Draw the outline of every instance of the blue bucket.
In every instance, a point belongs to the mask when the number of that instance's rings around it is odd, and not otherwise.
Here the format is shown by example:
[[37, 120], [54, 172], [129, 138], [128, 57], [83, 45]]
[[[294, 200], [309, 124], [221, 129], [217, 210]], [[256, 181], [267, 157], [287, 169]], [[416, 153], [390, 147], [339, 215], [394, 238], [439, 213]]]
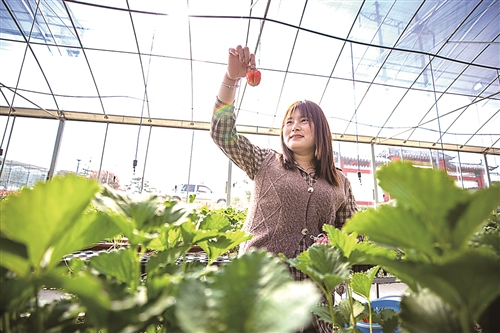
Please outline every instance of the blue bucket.
[[[392, 309], [397, 312], [401, 311], [400, 310], [400, 304], [401, 296], [386, 296], [371, 301], [372, 311], [375, 312], [383, 308], [387, 308]], [[359, 330], [364, 333], [370, 333], [370, 323], [358, 322], [356, 325]], [[372, 326], [372, 333], [383, 333], [382, 328], [379, 324], [373, 323]], [[399, 333], [399, 328], [393, 332]]]

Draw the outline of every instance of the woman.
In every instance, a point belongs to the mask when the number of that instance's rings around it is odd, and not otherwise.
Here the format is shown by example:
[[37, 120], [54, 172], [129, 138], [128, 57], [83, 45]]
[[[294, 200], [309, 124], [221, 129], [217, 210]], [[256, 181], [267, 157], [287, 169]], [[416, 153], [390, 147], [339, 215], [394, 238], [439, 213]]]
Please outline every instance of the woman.
[[[340, 228], [357, 210], [350, 183], [343, 173], [337, 171], [335, 167], [331, 133], [326, 117], [318, 105], [310, 101], [301, 101], [293, 103], [286, 112], [281, 128], [281, 141], [282, 153], [253, 145], [247, 138], [238, 134], [236, 130], [236, 117], [234, 113], [234, 100], [239, 81], [251, 68], [255, 68], [255, 57], [248, 48], [240, 46], [229, 49], [228, 65], [215, 104], [211, 127], [211, 135], [214, 141], [225, 154], [253, 180], [254, 186], [251, 203], [243, 229], [252, 234], [253, 238], [240, 246], [240, 253], [255, 247], [277, 254], [282, 253], [288, 258], [294, 258], [314, 243], [324, 224], [330, 224]], [[304, 280], [306, 276], [293, 268], [292, 272], [296, 280]]]

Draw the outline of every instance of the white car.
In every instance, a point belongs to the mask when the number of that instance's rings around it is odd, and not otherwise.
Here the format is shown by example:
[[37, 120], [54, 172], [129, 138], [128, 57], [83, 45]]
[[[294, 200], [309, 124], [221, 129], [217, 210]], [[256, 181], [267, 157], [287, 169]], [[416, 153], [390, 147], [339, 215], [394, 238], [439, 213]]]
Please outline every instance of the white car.
[[211, 190], [208, 186], [201, 184], [181, 184], [175, 186], [170, 196], [172, 200], [182, 201], [186, 201], [187, 195], [196, 195], [195, 201], [209, 202], [220, 203], [225, 203], [226, 199], [222, 196], [218, 194]]

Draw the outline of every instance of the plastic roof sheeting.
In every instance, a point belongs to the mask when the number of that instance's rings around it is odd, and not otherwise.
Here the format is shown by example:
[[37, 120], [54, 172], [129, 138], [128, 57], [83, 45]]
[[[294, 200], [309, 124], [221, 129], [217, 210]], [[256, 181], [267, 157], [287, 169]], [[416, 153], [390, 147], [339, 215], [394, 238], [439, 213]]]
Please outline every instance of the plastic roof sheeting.
[[295, 100], [308, 99], [320, 104], [327, 116], [336, 139], [424, 147], [445, 147], [500, 155], [500, 2], [491, 0], [393, 1], [264, 1], [214, 0], [166, 1], [146, 0], [112, 1], [49, 1], [5, 0], [0, 3], [0, 95], [1, 114], [84, 120], [103, 122], [141, 123], [146, 121], [157, 126], [206, 129], [225, 68], [229, 46], [248, 45], [255, 54], [263, 78], [259, 87], [241, 86], [237, 94], [238, 124], [250, 133], [277, 134], [286, 108]]

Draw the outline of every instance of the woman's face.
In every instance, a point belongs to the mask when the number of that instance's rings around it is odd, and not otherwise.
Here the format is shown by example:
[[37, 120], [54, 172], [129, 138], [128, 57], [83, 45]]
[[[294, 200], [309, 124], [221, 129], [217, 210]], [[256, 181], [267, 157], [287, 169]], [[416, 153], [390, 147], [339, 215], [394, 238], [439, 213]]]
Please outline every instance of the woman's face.
[[315, 149], [314, 126], [313, 122], [302, 114], [300, 110], [297, 109], [291, 113], [288, 119], [286, 119], [283, 131], [283, 140], [286, 146], [295, 154], [305, 154], [314, 153]]

